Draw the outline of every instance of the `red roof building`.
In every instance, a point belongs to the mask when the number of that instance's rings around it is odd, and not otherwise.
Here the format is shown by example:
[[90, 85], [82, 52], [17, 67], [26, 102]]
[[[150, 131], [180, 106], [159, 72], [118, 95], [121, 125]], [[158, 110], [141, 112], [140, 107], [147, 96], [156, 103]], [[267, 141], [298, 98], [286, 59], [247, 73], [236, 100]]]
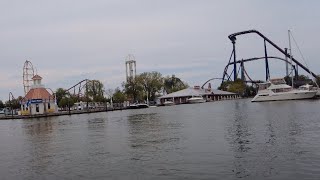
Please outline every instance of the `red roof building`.
[[57, 108], [54, 95], [49, 93], [47, 89], [41, 84], [42, 77], [38, 75], [35, 75], [32, 79], [34, 83], [29, 91], [22, 100], [21, 103], [21, 114], [24, 115], [32, 115], [37, 114], [52, 113], [56, 112]]

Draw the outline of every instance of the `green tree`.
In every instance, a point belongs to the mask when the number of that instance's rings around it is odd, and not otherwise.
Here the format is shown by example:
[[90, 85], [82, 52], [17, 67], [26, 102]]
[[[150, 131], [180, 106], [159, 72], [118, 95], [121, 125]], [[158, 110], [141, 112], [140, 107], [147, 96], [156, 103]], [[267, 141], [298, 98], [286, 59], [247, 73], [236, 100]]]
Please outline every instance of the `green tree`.
[[[307, 76], [305, 75], [300, 74], [302, 75], [295, 76], [293, 79], [294, 83], [294, 87], [296, 88], [300, 86], [308, 83], [309, 84], [313, 84], [312, 80]], [[292, 84], [292, 77], [288, 76], [285, 76], [284, 78], [287, 84], [291, 86]]]
[[126, 99], [126, 95], [118, 88], [117, 87], [114, 91], [112, 98], [113, 98], [113, 102], [116, 103], [121, 103], [125, 101]]
[[93, 101], [98, 102], [105, 102], [106, 100], [106, 98], [104, 98], [104, 85], [98, 80], [91, 80], [87, 82], [86, 86], [86, 90], [85, 95]]
[[223, 81], [218, 88], [220, 90], [224, 91], [228, 91], [228, 89], [229, 85], [233, 82], [231, 81]]
[[19, 109], [20, 107], [20, 101], [17, 99], [14, 99], [10, 100], [9, 102], [9, 100], [5, 102], [5, 106], [8, 107], [12, 108], [13, 109]]
[[76, 100], [72, 97], [66, 97], [68, 96], [64, 97], [61, 99], [60, 100], [58, 106], [61, 107], [68, 107], [68, 106], [72, 107], [74, 105], [75, 101]]
[[55, 93], [56, 97], [57, 105], [58, 103], [59, 107], [62, 107], [59, 105], [61, 100], [62, 100], [62, 98], [66, 97], [66, 93], [67, 95], [66, 91], [62, 88], [58, 88]]
[[4, 101], [0, 100], [0, 109], [3, 109], [5, 107], [3, 102]]
[[122, 86], [124, 87], [124, 91], [127, 96], [131, 102], [135, 102], [139, 100], [143, 100], [142, 99], [141, 95], [142, 97], [141, 91], [142, 93], [143, 87], [135, 80], [140, 77], [137, 76], [136, 78], [129, 78], [127, 82], [123, 82]]
[[252, 85], [250, 86], [246, 85], [246, 90], [245, 88], [244, 96], [249, 97], [255, 96], [257, 92], [257, 88]]
[[144, 92], [149, 100], [154, 100], [157, 92], [160, 92], [163, 86], [163, 78], [161, 74], [161, 73], [154, 71], [152, 72], [145, 72], [141, 74], [137, 77], [137, 81], [143, 88]]
[[170, 76], [166, 76], [164, 79], [164, 90], [168, 93], [170, 93], [178, 91], [186, 88], [189, 87], [187, 83], [182, 81], [182, 80], [174, 75], [173, 74], [170, 78]]
[[320, 75], [317, 75], [317, 78], [315, 78], [315, 81], [319, 87], [320, 85]]
[[234, 80], [234, 82], [230, 84], [228, 91], [231, 92], [236, 93], [242, 95], [243, 95], [246, 89], [246, 85], [242, 80], [238, 79], [237, 78], [235, 82]]
[[[220, 86], [218, 89], [221, 90], [235, 93], [239, 94], [243, 96], [245, 93], [247, 89], [247, 87], [245, 83], [240, 79], [236, 79], [236, 81], [224, 81]], [[251, 90], [249, 89], [248, 89], [249, 91]]]

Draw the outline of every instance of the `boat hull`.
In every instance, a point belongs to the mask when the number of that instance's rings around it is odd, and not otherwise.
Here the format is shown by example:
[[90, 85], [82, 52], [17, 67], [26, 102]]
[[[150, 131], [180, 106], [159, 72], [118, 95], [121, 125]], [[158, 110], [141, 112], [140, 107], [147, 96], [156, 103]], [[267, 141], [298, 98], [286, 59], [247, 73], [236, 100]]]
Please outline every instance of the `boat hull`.
[[148, 108], [150, 107], [146, 104], [133, 104], [129, 106], [128, 105], [128, 109], [137, 109]]
[[192, 100], [188, 99], [187, 102], [191, 104], [199, 103], [203, 103], [207, 101], [203, 99], [190, 99]]
[[295, 91], [291, 92], [281, 93], [261, 94], [257, 94], [251, 101], [252, 102], [258, 102], [271, 101], [275, 101], [292, 100], [309, 99], [314, 98], [316, 95], [317, 91]]
[[162, 104], [165, 106], [170, 106], [174, 105], [174, 103], [170, 101], [167, 101]]

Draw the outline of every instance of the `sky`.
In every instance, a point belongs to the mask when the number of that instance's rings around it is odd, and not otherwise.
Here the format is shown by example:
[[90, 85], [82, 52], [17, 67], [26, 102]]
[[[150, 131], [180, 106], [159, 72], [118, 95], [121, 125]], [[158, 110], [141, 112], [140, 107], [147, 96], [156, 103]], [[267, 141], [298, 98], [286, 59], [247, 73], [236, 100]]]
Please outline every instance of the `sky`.
[[[0, 100], [7, 101], [9, 92], [16, 96], [23, 96], [23, 66], [25, 61], [29, 60], [37, 70], [38, 74], [43, 77], [42, 83], [54, 90], [60, 87], [67, 89], [83, 79], [96, 79], [101, 81], [106, 89], [120, 87], [125, 78], [125, 59], [128, 54], [134, 54], [137, 65], [137, 73], [156, 71], [160, 72], [164, 76], [173, 74], [185, 81], [191, 86], [202, 85], [207, 79], [221, 77], [231, 54], [232, 48], [228, 35], [236, 32], [253, 29], [258, 30], [281, 47], [288, 47], [288, 30], [290, 29], [302, 52], [308, 65], [315, 74], [320, 74], [318, 55], [320, 37], [316, 35], [320, 30], [320, 10], [320, 1], [314, 0], [305, 1], [293, 0], [244, 0], [240, 1], [222, 0], [113, 0], [57, 0], [53, 1], [39, 0], [0, 0]], [[263, 46], [263, 40], [256, 35], [253, 34], [237, 37], [237, 58], [242, 59], [264, 55]], [[256, 61], [245, 65], [248, 73], [252, 79], [264, 79], [264, 61]], [[285, 64], [281, 62], [270, 60], [270, 69], [271, 77], [283, 77], [285, 73]], [[268, 44], [268, 55], [283, 57]], [[296, 47], [292, 47], [293, 54], [297, 59], [301, 59]], [[220, 82], [214, 81], [212, 86], [217, 87]]]

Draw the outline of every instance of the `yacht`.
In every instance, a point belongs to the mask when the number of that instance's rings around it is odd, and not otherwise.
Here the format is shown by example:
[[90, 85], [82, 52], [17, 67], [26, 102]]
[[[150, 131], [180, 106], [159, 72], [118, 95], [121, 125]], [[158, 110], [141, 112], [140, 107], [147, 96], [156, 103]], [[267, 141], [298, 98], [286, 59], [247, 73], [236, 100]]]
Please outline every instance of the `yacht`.
[[188, 103], [203, 103], [207, 101], [203, 98], [203, 97], [199, 95], [200, 96], [194, 96], [188, 99], [187, 100]]
[[314, 90], [308, 87], [302, 87], [298, 89], [293, 89], [292, 86], [287, 85], [285, 80], [281, 78], [279, 79], [271, 79], [266, 83], [262, 83], [258, 84], [258, 92], [256, 96], [250, 101], [254, 102], [273, 101], [288, 100], [309, 99], [316, 97], [317, 90]]
[[164, 102], [163, 105], [166, 106], [171, 106], [175, 104], [173, 103], [175, 102], [171, 101], [168, 100]]
[[133, 103], [135, 104], [131, 104], [127, 107], [130, 109], [138, 109], [145, 108], [149, 108], [149, 105], [145, 103]]
[[299, 89], [310, 90], [317, 91], [316, 96], [317, 97], [319, 97], [320, 95], [320, 91], [319, 87], [314, 87], [313, 85], [305, 84], [307, 85], [303, 85], [299, 87]]

